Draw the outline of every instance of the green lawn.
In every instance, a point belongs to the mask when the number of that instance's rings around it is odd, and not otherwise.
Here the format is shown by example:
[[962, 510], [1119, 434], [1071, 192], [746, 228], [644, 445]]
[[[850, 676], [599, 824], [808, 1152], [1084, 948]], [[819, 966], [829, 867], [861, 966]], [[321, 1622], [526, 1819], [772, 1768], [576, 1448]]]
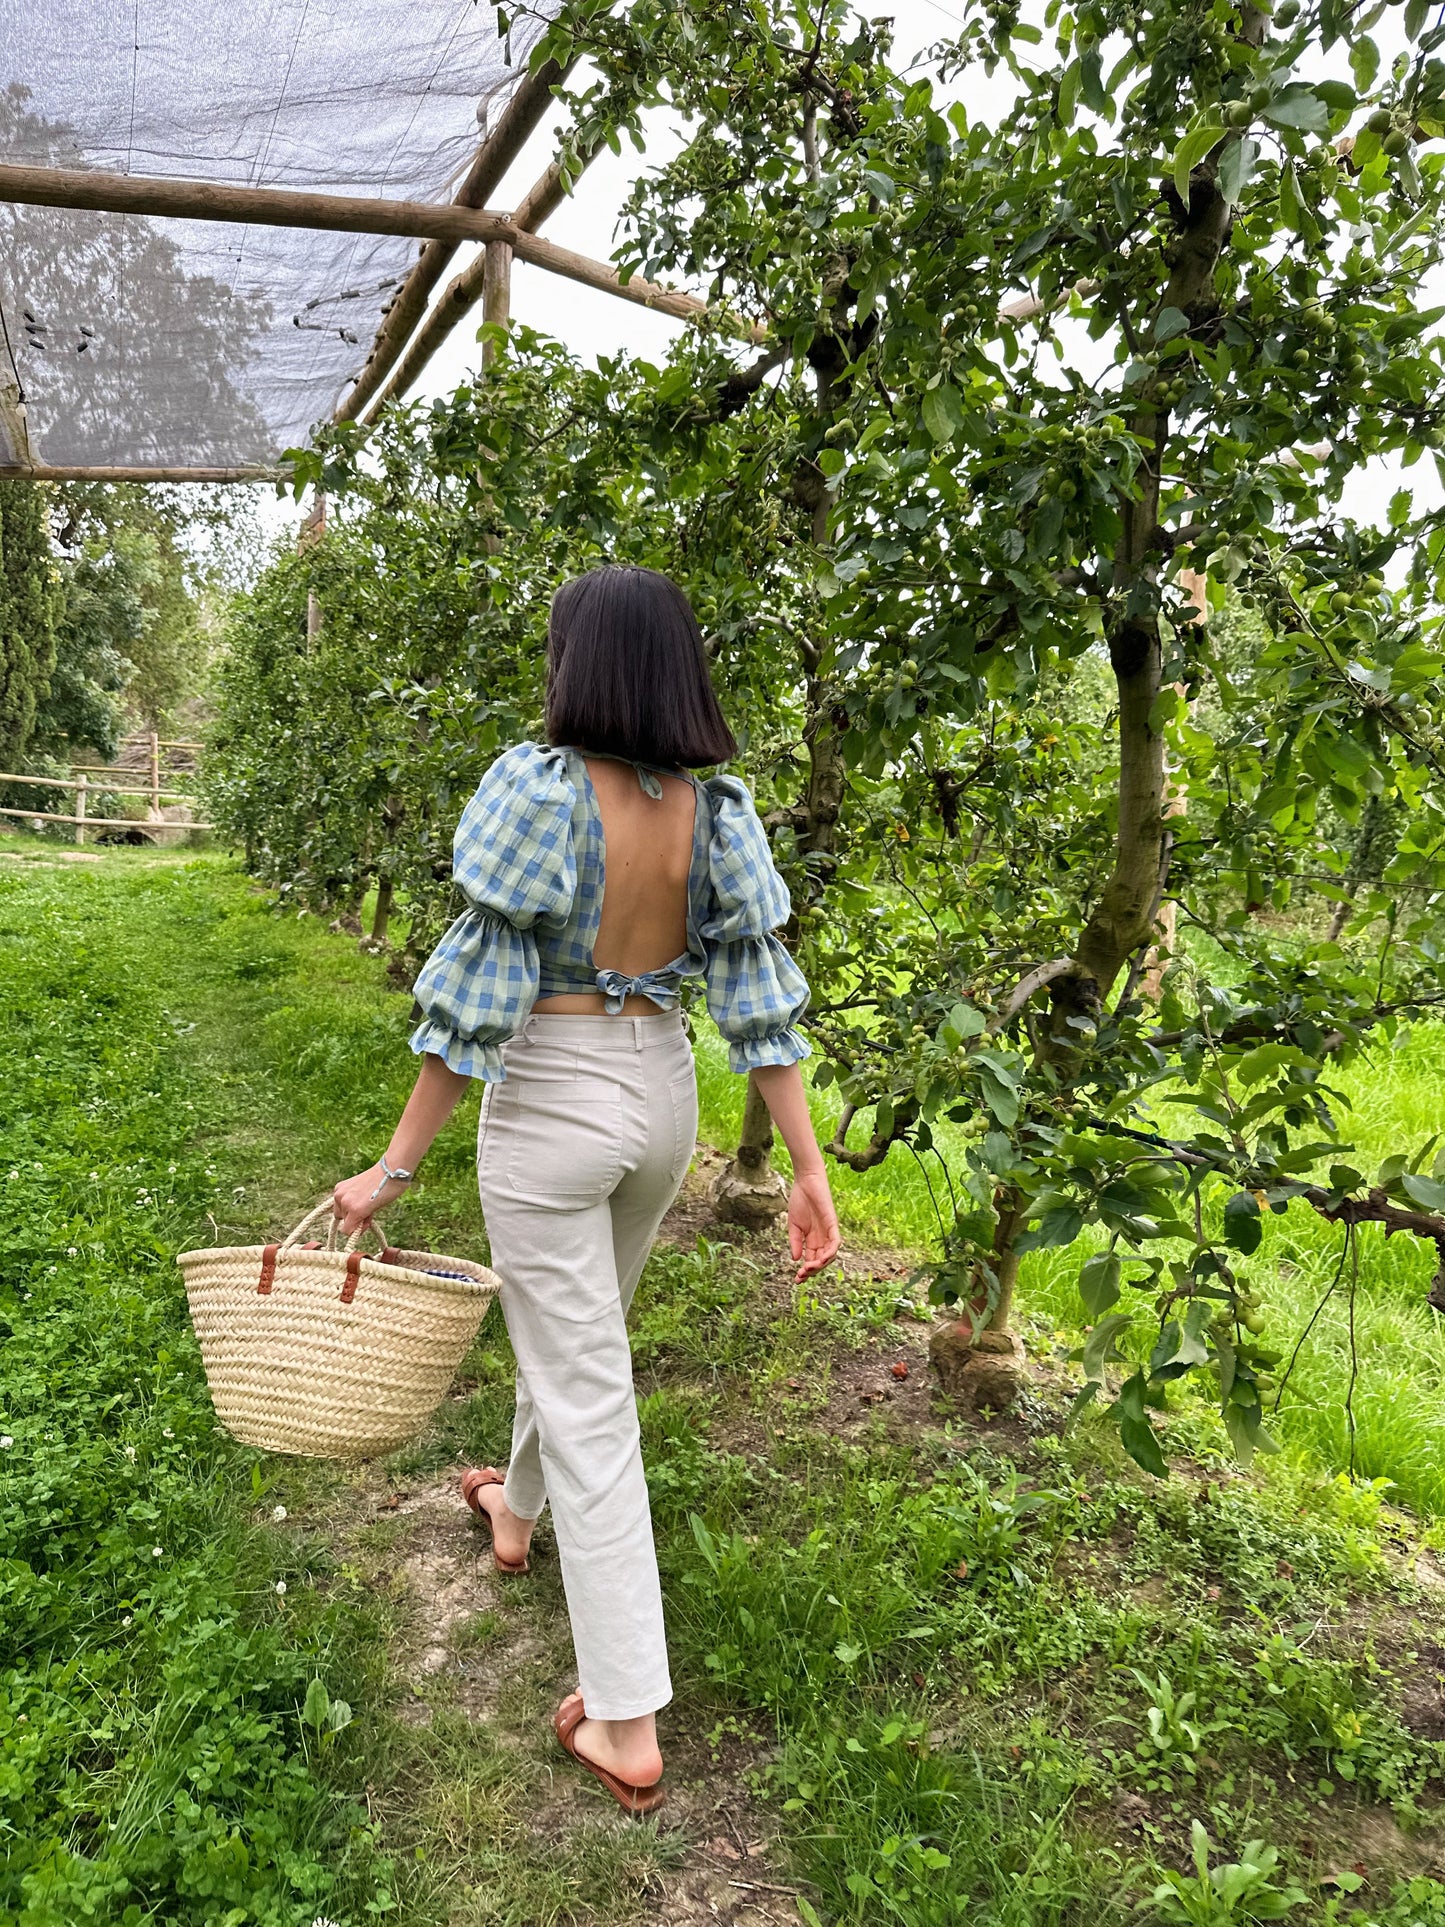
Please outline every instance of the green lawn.
[[[456, 1621], [444, 1663], [420, 1686], [407, 1671], [423, 1601], [403, 1575], [474, 1553], [460, 1517], [443, 1545], [384, 1508], [389, 1487], [442, 1493], [456, 1463], [505, 1453], [510, 1363], [495, 1315], [431, 1435], [370, 1474], [273, 1461], [232, 1444], [214, 1427], [172, 1257], [189, 1243], [259, 1241], [383, 1145], [408, 1081], [407, 1003], [350, 941], [273, 907], [223, 859], [133, 850], [71, 865], [46, 843], [0, 837], [0, 992], [13, 1041], [0, 1064], [0, 1212], [0, 1922], [354, 1927], [387, 1914], [413, 1927], [493, 1927], [713, 1918], [684, 1884], [714, 1860], [713, 1782], [731, 1789], [730, 1827], [770, 1842], [754, 1907], [735, 1919], [1000, 1927], [1271, 1918], [1442, 1927], [1443, 1596], [1411, 1582], [1421, 1531], [1390, 1499], [1441, 1514], [1442, 1338], [1420, 1307], [1429, 1263], [1405, 1243], [1362, 1242], [1357, 1465], [1374, 1485], [1342, 1479], [1343, 1334], [1325, 1314], [1279, 1429], [1290, 1450], [1244, 1477], [1233, 1473], [1203, 1403], [1182, 1404], [1165, 1423], [1181, 1471], [1162, 1484], [1137, 1471], [1102, 1425], [1060, 1435], [1057, 1389], [993, 1432], [927, 1421], [920, 1325], [891, 1322], [900, 1284], [857, 1274], [796, 1294], [768, 1245], [732, 1240], [658, 1251], [639, 1299], [635, 1348], [679, 1699], [664, 1719], [677, 1795], [661, 1826], [631, 1827], [550, 1769], [543, 1715], [567, 1656], [555, 1561]], [[472, 1167], [473, 1097], [390, 1229], [443, 1249], [482, 1252]], [[1365, 1144], [1427, 1136], [1441, 1048], [1434, 1030], [1352, 1080]], [[897, 1157], [839, 1189], [853, 1231], [916, 1245], [930, 1220], [918, 1167]], [[1271, 1313], [1290, 1329], [1330, 1276], [1332, 1234], [1293, 1213], [1267, 1229]], [[1070, 1253], [1028, 1260], [1023, 1306], [1037, 1350], [1059, 1357], [1078, 1336]], [[725, 1142], [742, 1093], [703, 1040], [704, 1130]], [[1231, 1905], [1188, 1886], [1191, 1822], [1244, 1897]], [[910, 1359], [910, 1407], [869, 1400]], [[469, 1699], [491, 1667], [500, 1696]]]

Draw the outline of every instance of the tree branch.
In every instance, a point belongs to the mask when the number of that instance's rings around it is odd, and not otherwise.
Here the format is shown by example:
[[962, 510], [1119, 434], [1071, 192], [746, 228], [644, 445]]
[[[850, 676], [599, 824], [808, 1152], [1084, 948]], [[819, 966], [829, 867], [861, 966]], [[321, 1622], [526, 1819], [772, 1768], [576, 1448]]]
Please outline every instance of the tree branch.
[[1073, 966], [1072, 958], [1059, 958], [1036, 966], [1022, 977], [1009, 994], [1003, 1006], [989, 1020], [986, 1026], [986, 1035], [995, 1035], [1009, 1024], [1039, 990], [1071, 970]]

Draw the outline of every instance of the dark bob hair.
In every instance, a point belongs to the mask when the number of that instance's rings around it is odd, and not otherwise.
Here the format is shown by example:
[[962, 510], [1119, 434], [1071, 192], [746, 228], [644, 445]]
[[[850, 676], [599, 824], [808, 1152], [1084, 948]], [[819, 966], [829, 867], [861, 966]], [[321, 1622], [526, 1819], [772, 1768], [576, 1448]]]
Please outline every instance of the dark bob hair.
[[636, 566], [602, 566], [564, 583], [553, 600], [549, 621], [546, 729], [550, 743], [598, 751], [665, 768], [714, 766], [736, 755], [737, 745], [713, 690], [699, 624], [683, 590], [663, 573]]

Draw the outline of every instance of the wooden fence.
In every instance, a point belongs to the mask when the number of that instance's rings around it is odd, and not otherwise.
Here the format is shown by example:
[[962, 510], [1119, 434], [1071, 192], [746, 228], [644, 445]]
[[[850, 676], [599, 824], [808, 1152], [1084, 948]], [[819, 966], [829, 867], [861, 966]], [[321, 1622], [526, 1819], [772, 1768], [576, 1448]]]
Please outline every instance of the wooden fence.
[[[162, 786], [162, 751], [200, 751], [200, 743], [160, 738], [153, 732], [144, 740], [149, 767], [75, 765], [72, 778], [43, 777], [0, 772], [0, 782], [73, 792], [76, 810], [71, 814], [35, 809], [0, 808], [0, 816], [74, 825], [76, 845], [84, 845], [87, 828], [192, 831], [206, 831], [215, 827], [208, 823], [188, 820], [175, 822], [159, 817], [162, 801], [184, 803], [195, 800], [188, 792]], [[88, 813], [89, 795], [96, 789], [110, 795], [144, 797], [155, 815], [146, 819], [96, 817]], [[146, 778], [142, 787], [125, 787], [125, 779]], [[165, 772], [173, 778], [191, 772]]]

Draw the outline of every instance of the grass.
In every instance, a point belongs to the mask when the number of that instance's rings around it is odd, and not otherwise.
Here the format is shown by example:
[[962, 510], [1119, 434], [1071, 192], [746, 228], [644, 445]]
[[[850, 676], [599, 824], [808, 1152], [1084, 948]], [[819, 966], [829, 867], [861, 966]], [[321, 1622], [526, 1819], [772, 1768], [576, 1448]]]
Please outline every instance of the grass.
[[354, 1697], [372, 1673], [366, 1601], [304, 1584], [308, 1556], [264, 1524], [262, 1467], [218, 1432], [199, 1371], [172, 1254], [208, 1232], [206, 1220], [236, 1176], [208, 1153], [225, 1097], [187, 1075], [175, 963], [184, 867], [126, 855], [84, 871], [5, 866], [0, 878], [0, 1001], [7, 1013], [7, 1047], [0, 1065], [4, 1150], [0, 1186], [0, 1648], [0, 1917], [24, 1927], [72, 1927], [77, 1921], [298, 1923], [388, 1886], [364, 1813], [314, 1769], [324, 1740], [300, 1716], [312, 1680], [344, 1678]]
[[[406, 999], [384, 988], [381, 965], [309, 920], [286, 919], [221, 860], [137, 851], [51, 869], [46, 845], [12, 837], [0, 874], [0, 987], [23, 1040], [0, 1067], [5, 1228], [0, 1484], [0, 1919], [298, 1927], [390, 1915], [412, 1927], [702, 1920], [683, 1878], [707, 1853], [695, 1835], [618, 1824], [602, 1803], [551, 1792], [542, 1723], [567, 1647], [554, 1558], [518, 1587], [470, 1600], [434, 1677], [413, 1679], [419, 1598], [399, 1577], [409, 1558], [447, 1559], [384, 1496], [505, 1451], [511, 1390], [505, 1331], [489, 1317], [458, 1395], [415, 1448], [367, 1474], [265, 1460], [226, 1441], [212, 1421], [170, 1256], [185, 1244], [284, 1229], [335, 1177], [375, 1156], [409, 1079]], [[1440, 1353], [1409, 1246], [1361, 1246], [1358, 1481], [1345, 1477], [1340, 1336], [1327, 1311], [1305, 1356], [1302, 1398], [1281, 1420], [1288, 1452], [1241, 1477], [1201, 1403], [1166, 1415], [1177, 1476], [1155, 1483], [1122, 1458], [1107, 1427], [1059, 1433], [1064, 1391], [1049, 1384], [1010, 1428], [964, 1431], [855, 1398], [902, 1355], [922, 1380], [922, 1327], [895, 1319], [904, 1287], [881, 1274], [794, 1292], [767, 1245], [717, 1240], [657, 1252], [638, 1298], [635, 1355], [679, 1698], [667, 1721], [684, 1822], [711, 1781], [733, 1790], [742, 1825], [774, 1842], [777, 1919], [985, 1927], [1266, 1918], [1297, 1889], [1291, 1920], [1445, 1927], [1438, 1843], [1445, 1749], [1439, 1597], [1411, 1584], [1419, 1527], [1393, 1500], [1439, 1514]], [[471, 1101], [389, 1227], [396, 1238], [477, 1251]], [[1438, 1037], [1429, 1032], [1357, 1084], [1364, 1133], [1424, 1136]], [[853, 1235], [917, 1245], [928, 1205], [915, 1165], [893, 1160], [839, 1186]], [[1297, 1319], [1328, 1274], [1327, 1230], [1287, 1217], [1266, 1230], [1272, 1315]], [[1040, 1351], [1066, 1352], [1077, 1338], [1073, 1253], [1027, 1260], [1023, 1303]], [[702, 1039], [704, 1134], [726, 1143], [741, 1091]], [[353, 1714], [335, 1737], [306, 1695], [317, 1677]], [[1217, 1879], [1200, 1888], [1190, 1860], [1194, 1821]], [[482, 1713], [466, 1698], [478, 1679], [497, 1689]]]

